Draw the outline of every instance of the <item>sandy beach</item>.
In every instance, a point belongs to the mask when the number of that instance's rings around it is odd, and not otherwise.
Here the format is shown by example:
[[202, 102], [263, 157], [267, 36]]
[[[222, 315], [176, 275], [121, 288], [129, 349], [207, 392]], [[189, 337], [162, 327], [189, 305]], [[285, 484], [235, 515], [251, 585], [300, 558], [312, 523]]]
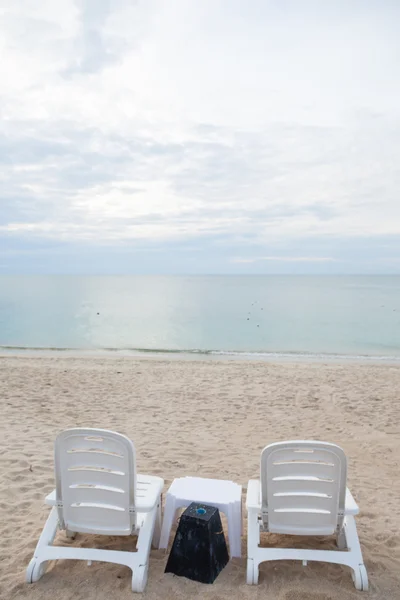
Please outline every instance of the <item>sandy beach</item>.
[[[372, 364], [273, 363], [244, 361], [139, 359], [129, 358], [0, 357], [0, 533], [0, 599], [5, 600], [100, 600], [132, 598], [130, 571], [124, 567], [99, 563], [89, 566], [79, 561], [59, 561], [51, 565], [41, 580], [32, 586], [25, 583], [25, 569], [31, 557], [49, 510], [44, 504], [44, 496], [53, 489], [53, 441], [58, 432], [69, 427], [80, 426], [109, 428], [125, 434], [133, 440], [137, 450], [139, 472], [163, 476], [167, 487], [176, 476], [193, 475], [234, 480], [246, 487], [249, 478], [257, 477], [260, 453], [265, 444], [286, 439], [318, 439], [339, 443], [349, 458], [349, 486], [362, 511], [356, 522], [370, 581], [370, 592], [364, 596], [353, 587], [350, 570], [340, 566], [313, 563], [305, 568], [295, 562], [267, 563], [261, 565], [259, 586], [251, 587], [245, 584], [245, 558], [232, 560], [211, 587], [164, 573], [166, 554], [158, 549], [151, 552], [149, 578], [145, 594], [148, 600], [202, 598], [230, 600], [267, 598], [277, 600], [347, 600], [364, 597], [376, 600], [400, 599], [400, 366]], [[313, 545], [308, 541], [267, 535], [264, 543]], [[103, 539], [106, 547], [126, 549], [132, 546], [132, 539]], [[74, 544], [99, 544], [101, 540], [79, 535]], [[315, 547], [327, 548], [334, 547], [331, 539], [319, 539]], [[71, 544], [60, 532], [57, 543]], [[243, 536], [242, 551], [246, 557], [246, 540]]]

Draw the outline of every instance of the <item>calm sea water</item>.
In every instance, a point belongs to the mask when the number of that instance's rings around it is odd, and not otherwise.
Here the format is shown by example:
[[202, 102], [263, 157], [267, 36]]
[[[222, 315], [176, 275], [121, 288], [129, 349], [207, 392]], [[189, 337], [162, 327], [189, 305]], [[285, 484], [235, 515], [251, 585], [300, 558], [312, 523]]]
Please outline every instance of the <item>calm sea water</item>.
[[0, 347], [26, 348], [115, 349], [220, 352], [291, 354], [330, 354], [400, 358], [400, 276], [121, 276], [0, 276]]

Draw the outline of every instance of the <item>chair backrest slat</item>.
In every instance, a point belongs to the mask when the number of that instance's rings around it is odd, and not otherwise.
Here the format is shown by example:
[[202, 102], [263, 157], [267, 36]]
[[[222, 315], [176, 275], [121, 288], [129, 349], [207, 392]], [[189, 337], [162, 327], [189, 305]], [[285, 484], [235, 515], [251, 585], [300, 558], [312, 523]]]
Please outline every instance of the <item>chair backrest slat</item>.
[[134, 510], [136, 489], [136, 469], [135, 450], [131, 441], [123, 435], [108, 430], [75, 428], [64, 431], [56, 438], [55, 451], [56, 496], [58, 504], [59, 520], [62, 527], [76, 532], [103, 533], [110, 535], [128, 535], [135, 529], [136, 519]]
[[261, 457], [261, 474], [263, 519], [265, 527], [271, 532], [304, 535], [330, 535], [342, 524], [346, 490], [347, 462], [343, 449], [333, 444], [311, 441], [289, 441], [272, 444], [264, 448]]

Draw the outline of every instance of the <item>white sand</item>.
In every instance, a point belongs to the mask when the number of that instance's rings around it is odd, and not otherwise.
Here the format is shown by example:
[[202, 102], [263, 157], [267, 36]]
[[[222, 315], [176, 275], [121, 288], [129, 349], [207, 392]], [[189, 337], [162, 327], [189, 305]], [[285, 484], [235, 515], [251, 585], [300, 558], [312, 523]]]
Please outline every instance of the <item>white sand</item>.
[[[25, 598], [32, 600], [102, 600], [132, 598], [130, 573], [127, 568], [99, 563], [88, 566], [82, 562], [62, 561], [52, 564], [39, 583], [28, 585], [24, 582], [26, 568], [49, 510], [43, 503], [44, 496], [53, 489], [53, 441], [58, 431], [75, 426], [103, 427], [122, 432], [132, 438], [137, 448], [139, 471], [163, 476], [167, 486], [174, 477], [188, 474], [236, 480], [246, 486], [249, 478], [257, 476], [260, 451], [268, 443], [279, 440], [312, 438], [335, 442], [343, 447], [349, 458], [349, 485], [362, 511], [357, 521], [359, 534], [370, 581], [370, 591], [366, 598], [400, 600], [400, 367], [368, 364], [278, 364], [249, 362], [140, 360], [129, 358], [48, 358], [2, 357], [0, 361], [0, 392], [1, 412], [0, 435], [0, 596], [2, 600]], [[227, 566], [211, 587], [163, 573], [167, 557], [162, 551], [152, 550], [146, 597], [169, 599], [208, 598], [215, 600], [263, 599], [288, 600], [345, 600], [363, 596], [353, 588], [350, 572], [346, 567], [313, 563], [305, 568], [294, 562], [262, 564], [258, 588], [245, 585], [245, 559], [236, 559]], [[105, 539], [108, 548], [129, 548], [131, 539]], [[89, 537], [79, 536], [73, 544], [94, 543]], [[289, 543], [286, 538], [270, 536], [275, 543]], [[317, 542], [318, 547], [332, 547], [331, 540]], [[69, 545], [60, 532], [57, 540]], [[243, 556], [247, 549], [243, 538]]]

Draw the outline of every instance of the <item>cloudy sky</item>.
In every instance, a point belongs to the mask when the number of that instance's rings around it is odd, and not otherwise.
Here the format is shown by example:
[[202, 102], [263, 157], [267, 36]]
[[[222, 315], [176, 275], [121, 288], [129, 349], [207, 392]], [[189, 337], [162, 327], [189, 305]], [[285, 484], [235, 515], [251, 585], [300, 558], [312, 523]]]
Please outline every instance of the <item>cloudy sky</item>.
[[400, 2], [394, 0], [78, 0], [13, 0], [0, 6], [0, 273], [400, 273]]

